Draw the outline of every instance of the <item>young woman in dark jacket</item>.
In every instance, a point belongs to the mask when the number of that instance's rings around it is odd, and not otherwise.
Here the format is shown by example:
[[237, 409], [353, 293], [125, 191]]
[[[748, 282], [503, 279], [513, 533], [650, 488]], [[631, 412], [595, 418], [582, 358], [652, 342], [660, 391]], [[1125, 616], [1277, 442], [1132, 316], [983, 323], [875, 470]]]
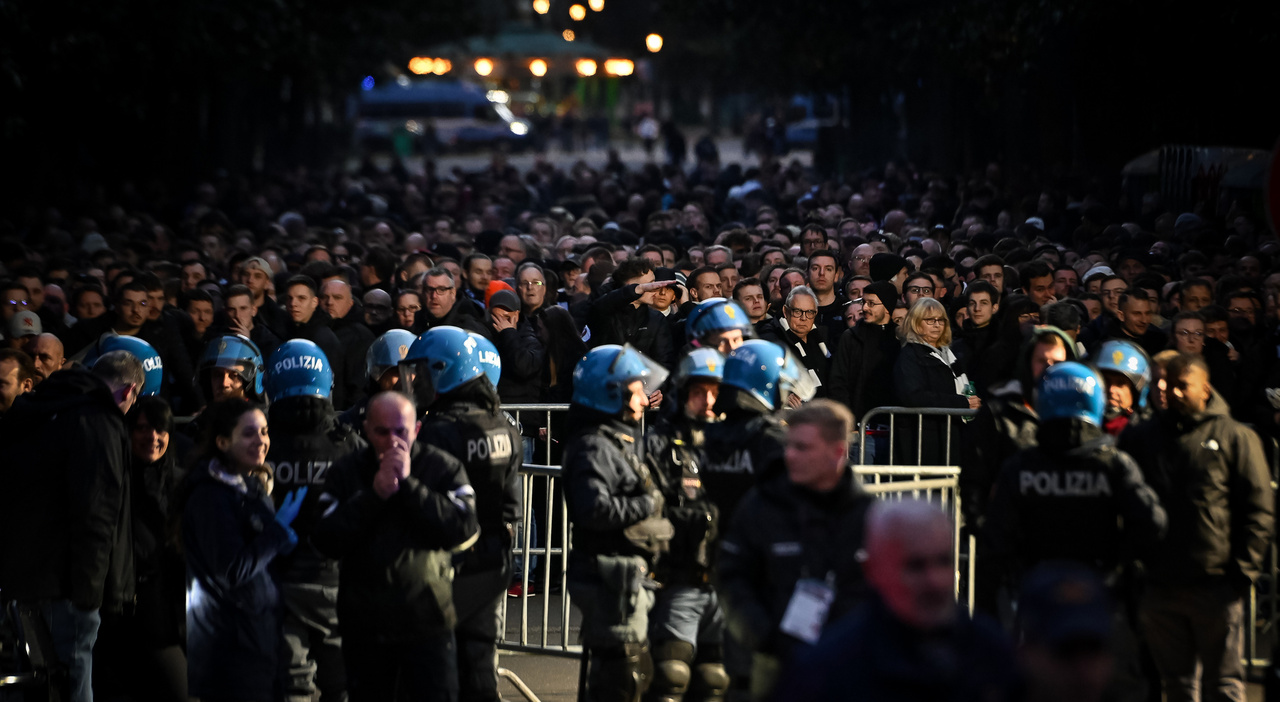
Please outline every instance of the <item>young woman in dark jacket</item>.
[[[951, 326], [945, 309], [940, 302], [931, 298], [920, 298], [910, 309], [898, 332], [903, 344], [894, 367], [894, 386], [898, 404], [908, 407], [964, 409], [975, 409], [982, 404], [976, 395], [965, 396], [964, 391], [969, 382], [962, 364], [950, 350]], [[895, 439], [893, 464], [902, 465], [951, 465], [960, 459], [960, 419], [925, 415], [922, 422], [917, 416], [905, 415], [896, 418], [893, 424]], [[948, 421], [951, 425], [948, 445]]]
[[286, 497], [278, 512], [257, 473], [263, 467], [270, 444], [266, 415], [254, 405], [244, 400], [228, 400], [213, 404], [204, 413], [207, 418], [206, 459], [199, 462], [185, 485], [181, 522], [189, 585], [187, 616], [189, 694], [206, 702], [279, 700], [281, 688], [277, 652], [281, 644], [279, 594], [267, 567], [277, 555], [290, 553], [298, 539], [289, 525], [300, 508], [306, 488]]

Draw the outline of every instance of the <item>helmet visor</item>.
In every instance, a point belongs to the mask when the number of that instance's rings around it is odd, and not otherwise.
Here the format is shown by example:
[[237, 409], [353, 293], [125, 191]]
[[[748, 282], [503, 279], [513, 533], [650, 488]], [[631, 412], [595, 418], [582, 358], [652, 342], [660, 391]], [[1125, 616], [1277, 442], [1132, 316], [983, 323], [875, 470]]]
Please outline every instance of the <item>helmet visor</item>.
[[614, 361], [609, 370], [611, 375], [623, 375], [629, 379], [642, 381], [646, 395], [651, 395], [662, 387], [669, 374], [668, 370], [660, 364], [646, 356], [628, 343]]
[[780, 399], [785, 403], [788, 394], [795, 394], [804, 402], [811, 400], [816, 394], [818, 382], [813, 373], [808, 369], [788, 350], [786, 354], [785, 361], [779, 378], [780, 382]]

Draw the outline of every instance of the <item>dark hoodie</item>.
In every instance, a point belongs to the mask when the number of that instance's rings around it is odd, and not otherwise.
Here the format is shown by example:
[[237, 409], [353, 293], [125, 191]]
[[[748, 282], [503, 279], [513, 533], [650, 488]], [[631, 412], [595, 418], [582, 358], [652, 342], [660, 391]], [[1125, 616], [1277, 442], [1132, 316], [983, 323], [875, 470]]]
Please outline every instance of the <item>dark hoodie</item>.
[[730, 519], [744, 495], [758, 483], [785, 472], [783, 453], [786, 439], [784, 425], [758, 400], [750, 394], [732, 386], [722, 385], [716, 407], [725, 409], [723, 419], [707, 428], [705, 435], [706, 464], [703, 470], [703, 483], [709, 497], [716, 505], [723, 520]]
[[133, 600], [135, 583], [131, 507], [130, 449], [124, 418], [107, 384], [85, 369], [58, 370], [31, 392], [20, 397], [0, 422], [0, 443], [7, 453], [0, 467], [0, 572], [0, 587], [8, 599], [69, 599], [78, 609], [114, 612]]

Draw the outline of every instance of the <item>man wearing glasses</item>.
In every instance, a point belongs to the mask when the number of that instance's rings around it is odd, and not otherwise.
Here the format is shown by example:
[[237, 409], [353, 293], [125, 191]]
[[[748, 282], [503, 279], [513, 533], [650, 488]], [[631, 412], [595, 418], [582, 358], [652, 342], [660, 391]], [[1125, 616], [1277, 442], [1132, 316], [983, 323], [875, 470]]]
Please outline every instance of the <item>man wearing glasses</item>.
[[[815, 323], [818, 313], [818, 297], [808, 286], [797, 286], [790, 291], [782, 308], [783, 316], [765, 325], [761, 332], [761, 337], [785, 347], [792, 352], [817, 383], [819, 397], [825, 396], [831, 357], [825, 329]], [[786, 398], [792, 407], [798, 407], [800, 403], [794, 394]]]
[[[892, 313], [898, 302], [897, 290], [891, 282], [881, 281], [866, 286], [863, 291], [861, 318], [857, 324], [843, 333], [830, 372], [829, 397], [846, 404], [859, 420], [873, 407], [894, 405], [892, 372], [901, 346], [897, 338], [897, 327], [892, 321]], [[888, 456], [888, 426], [876, 424], [867, 428], [868, 445], [865, 450], [864, 462], [884, 463]]]
[[903, 298], [908, 309], [918, 300], [924, 297], [934, 298], [935, 294], [934, 280], [929, 274], [918, 271], [909, 276], [903, 285]]
[[424, 279], [422, 290], [424, 304], [415, 327], [421, 333], [438, 326], [455, 326], [471, 332], [475, 332], [491, 340], [494, 332], [481, 320], [481, 314], [474, 303], [468, 299], [459, 297], [454, 277], [446, 268], [436, 267], [429, 270]]

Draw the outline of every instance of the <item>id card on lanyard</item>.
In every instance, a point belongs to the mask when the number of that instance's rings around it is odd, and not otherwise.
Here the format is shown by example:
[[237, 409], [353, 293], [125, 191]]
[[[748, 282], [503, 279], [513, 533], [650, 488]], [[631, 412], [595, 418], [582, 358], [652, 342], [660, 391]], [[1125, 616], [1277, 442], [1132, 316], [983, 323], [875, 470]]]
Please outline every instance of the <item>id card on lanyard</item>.
[[829, 572], [825, 580], [806, 578], [797, 581], [796, 587], [785, 611], [780, 627], [781, 631], [809, 644], [816, 644], [820, 637], [835, 597], [835, 575]]

